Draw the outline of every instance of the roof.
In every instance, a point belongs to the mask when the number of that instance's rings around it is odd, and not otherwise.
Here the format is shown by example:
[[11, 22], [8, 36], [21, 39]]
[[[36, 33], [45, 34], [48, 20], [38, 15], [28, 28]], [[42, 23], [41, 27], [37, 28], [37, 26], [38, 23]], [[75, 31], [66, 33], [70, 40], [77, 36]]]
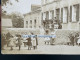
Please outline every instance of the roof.
[[3, 18], [2, 19], [1, 24], [2, 22], [2, 27], [12, 27], [12, 19], [6, 18], [8, 19]]
[[33, 4], [31, 6], [31, 12], [29, 12], [23, 15], [25, 16], [31, 14], [37, 13], [41, 12], [41, 5], [37, 5]]
[[33, 5], [32, 3], [31, 7], [31, 11], [34, 11], [41, 10], [41, 5]]
[[40, 13], [42, 11], [40, 10], [35, 10], [37, 11], [30, 12], [25, 14], [24, 16], [36, 13]]
[[32, 4], [31, 7], [35, 6], [36, 7], [41, 7], [41, 5]]

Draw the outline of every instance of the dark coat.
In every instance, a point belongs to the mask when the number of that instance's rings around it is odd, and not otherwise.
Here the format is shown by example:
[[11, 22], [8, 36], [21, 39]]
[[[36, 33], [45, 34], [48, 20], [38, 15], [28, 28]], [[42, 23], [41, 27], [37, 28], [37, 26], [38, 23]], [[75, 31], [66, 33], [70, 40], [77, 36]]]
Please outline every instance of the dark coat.
[[22, 40], [21, 42], [22, 38], [19, 37], [17, 40], [18, 40], [18, 46], [22, 45]]
[[71, 36], [71, 40], [70, 38], [71, 41], [71, 44], [74, 45], [74, 36]]
[[31, 40], [30, 36], [28, 39], [25, 40], [29, 40], [28, 41], [27, 45], [30, 46], [32, 46]]
[[9, 40], [11, 36], [10, 32], [9, 34], [8, 32], [6, 35], [6, 40]]
[[38, 40], [36, 36], [36, 45], [38, 45]]

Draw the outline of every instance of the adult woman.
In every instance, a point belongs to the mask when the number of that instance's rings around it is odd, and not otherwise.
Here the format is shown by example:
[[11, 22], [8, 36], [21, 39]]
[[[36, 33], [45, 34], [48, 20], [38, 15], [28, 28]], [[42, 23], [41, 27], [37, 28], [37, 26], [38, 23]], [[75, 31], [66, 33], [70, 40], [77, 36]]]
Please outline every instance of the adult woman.
[[34, 37], [32, 37], [32, 45], [35, 50], [37, 44], [36, 43], [36, 38]]

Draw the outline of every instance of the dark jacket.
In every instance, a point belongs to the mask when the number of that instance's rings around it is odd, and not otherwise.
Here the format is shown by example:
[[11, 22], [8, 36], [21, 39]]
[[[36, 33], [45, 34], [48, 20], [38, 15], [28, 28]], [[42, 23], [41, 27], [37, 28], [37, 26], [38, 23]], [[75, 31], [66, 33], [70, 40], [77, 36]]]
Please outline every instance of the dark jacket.
[[38, 40], [36, 36], [36, 45], [38, 45]]
[[28, 46], [31, 46], [32, 45], [30, 36], [28, 39], [25, 40], [28, 40], [28, 44], [27, 42]]
[[21, 42], [22, 38], [19, 37], [17, 40], [18, 40], [18, 45], [22, 45], [22, 40]]

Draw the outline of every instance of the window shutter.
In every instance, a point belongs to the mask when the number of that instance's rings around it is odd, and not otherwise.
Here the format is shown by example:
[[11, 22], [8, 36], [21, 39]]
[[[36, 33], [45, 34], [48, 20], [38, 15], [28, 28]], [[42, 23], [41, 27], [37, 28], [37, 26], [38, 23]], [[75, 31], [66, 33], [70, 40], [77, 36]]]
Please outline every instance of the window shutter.
[[76, 20], [79, 21], [79, 4], [75, 5], [77, 6], [76, 10], [77, 8], [76, 13]]
[[70, 6], [70, 22], [72, 22], [72, 6]]
[[67, 8], [67, 24], [68, 22], [68, 13], [69, 15], [68, 6]]
[[63, 8], [61, 8], [61, 23], [63, 23]]

